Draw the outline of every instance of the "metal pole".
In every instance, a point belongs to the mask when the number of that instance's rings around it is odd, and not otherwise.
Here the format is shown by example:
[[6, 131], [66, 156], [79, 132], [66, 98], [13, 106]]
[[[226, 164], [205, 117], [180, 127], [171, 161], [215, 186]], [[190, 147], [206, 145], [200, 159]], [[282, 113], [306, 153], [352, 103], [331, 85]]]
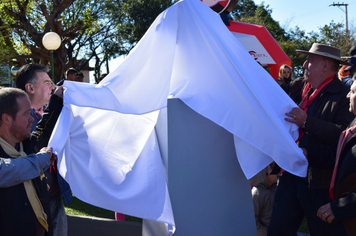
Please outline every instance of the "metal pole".
[[[335, 3], [328, 5], [331, 6], [336, 6], [340, 7], [341, 6], [345, 6], [346, 23], [346, 31], [348, 34], [348, 19], [347, 8], [348, 4], [342, 3]], [[341, 7], [340, 9], [342, 10]]]
[[347, 8], [348, 4], [345, 4], [345, 8], [346, 20], [346, 31], [348, 34], [348, 13]]
[[54, 78], [54, 60], [53, 51], [49, 51], [51, 52], [51, 67], [52, 79], [53, 83], [55, 83]]

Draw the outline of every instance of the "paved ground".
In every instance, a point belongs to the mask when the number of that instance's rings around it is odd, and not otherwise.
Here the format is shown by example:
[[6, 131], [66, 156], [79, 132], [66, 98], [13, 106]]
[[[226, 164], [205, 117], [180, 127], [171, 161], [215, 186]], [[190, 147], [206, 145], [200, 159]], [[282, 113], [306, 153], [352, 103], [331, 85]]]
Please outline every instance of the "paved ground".
[[89, 217], [76, 216], [72, 215], [67, 215], [68, 223], [68, 236], [142, 236], [142, 224], [137, 222], [119, 221], [108, 219]]
[[[119, 221], [108, 219], [92, 217], [85, 217], [81, 216], [67, 215], [68, 219], [68, 236], [142, 236], [142, 224], [137, 222]], [[298, 232], [298, 236], [310, 236], [309, 234], [299, 233]]]

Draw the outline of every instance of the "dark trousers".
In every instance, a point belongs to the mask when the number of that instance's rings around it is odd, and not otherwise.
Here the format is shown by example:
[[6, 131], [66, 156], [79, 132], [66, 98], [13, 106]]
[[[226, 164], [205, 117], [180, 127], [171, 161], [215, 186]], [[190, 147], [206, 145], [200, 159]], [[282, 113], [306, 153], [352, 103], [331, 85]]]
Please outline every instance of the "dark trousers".
[[280, 179], [275, 195], [273, 210], [268, 230], [268, 236], [296, 236], [299, 228], [304, 217], [305, 216], [307, 220], [310, 233], [311, 236], [347, 236], [341, 221], [335, 220], [330, 224], [323, 221], [317, 216], [317, 212], [320, 207], [325, 204], [331, 202], [329, 195], [328, 189], [316, 190], [309, 190], [306, 179], [295, 176], [287, 172], [284, 172]]

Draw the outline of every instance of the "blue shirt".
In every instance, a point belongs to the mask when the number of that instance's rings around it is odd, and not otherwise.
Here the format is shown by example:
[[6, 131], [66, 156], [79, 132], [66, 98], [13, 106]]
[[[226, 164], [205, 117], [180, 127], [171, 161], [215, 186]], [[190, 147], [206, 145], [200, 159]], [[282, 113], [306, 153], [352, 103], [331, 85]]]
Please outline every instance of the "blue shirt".
[[39, 176], [42, 169], [50, 164], [50, 156], [46, 153], [40, 153], [38, 154], [31, 154], [26, 157], [20, 158], [0, 158], [0, 188], [10, 187], [21, 183], [25, 181], [33, 179]]

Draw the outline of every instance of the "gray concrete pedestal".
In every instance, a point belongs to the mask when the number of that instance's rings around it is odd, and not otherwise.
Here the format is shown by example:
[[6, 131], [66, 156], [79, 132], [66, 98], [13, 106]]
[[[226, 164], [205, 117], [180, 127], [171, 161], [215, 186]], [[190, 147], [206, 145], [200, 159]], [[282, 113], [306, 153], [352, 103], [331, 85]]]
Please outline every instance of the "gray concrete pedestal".
[[[257, 236], [254, 218], [250, 184], [242, 172], [236, 156], [232, 134], [194, 111], [187, 106], [179, 99], [169, 99], [167, 113], [167, 127], [160, 130], [161, 136], [161, 142], [167, 135], [168, 150], [162, 152], [163, 162], [166, 166], [166, 176], [177, 230], [174, 236], [234, 236], [238, 235], [249, 236]], [[168, 235], [163, 224], [144, 220], [143, 225], [143, 236], [151, 236]], [[157, 127], [164, 127], [161, 123]]]

